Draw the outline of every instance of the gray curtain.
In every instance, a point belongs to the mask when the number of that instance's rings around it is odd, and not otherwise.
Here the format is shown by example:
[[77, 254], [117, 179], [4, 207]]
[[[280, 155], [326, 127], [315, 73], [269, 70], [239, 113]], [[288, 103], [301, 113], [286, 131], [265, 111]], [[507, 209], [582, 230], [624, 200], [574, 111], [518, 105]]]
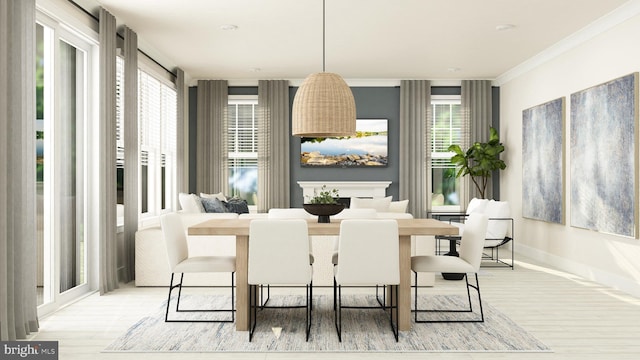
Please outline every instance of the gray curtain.
[[[464, 145], [463, 149], [465, 149], [475, 142], [484, 142], [488, 141], [490, 130], [489, 130], [492, 125], [492, 92], [490, 80], [463, 80], [461, 86], [461, 104], [463, 117], [463, 121], [467, 124], [469, 131], [469, 143]], [[473, 197], [481, 197], [472, 181], [466, 179], [465, 190], [461, 205], [465, 207]], [[491, 199], [493, 196], [493, 176], [490, 180], [485, 193], [486, 198]]]
[[36, 283], [36, 219], [36, 215], [35, 128], [36, 109], [35, 88], [35, 0], [0, 0], [0, 170], [0, 243], [0, 340], [6, 341], [26, 338], [28, 334], [38, 330]]
[[[184, 71], [178, 67], [176, 70], [176, 86], [177, 108], [176, 131], [177, 131], [176, 154], [177, 165], [176, 169], [177, 185], [176, 183], [177, 192], [188, 192], [188, 168], [187, 147], [188, 141], [186, 137], [187, 133], [185, 129], [185, 78]], [[173, 202], [177, 204], [177, 194]]]
[[100, 54], [99, 63], [100, 95], [100, 133], [100, 137], [99, 191], [100, 226], [99, 249], [100, 281], [100, 294], [104, 294], [118, 288], [117, 267], [116, 211], [116, 78], [116, 18], [101, 7], [100, 11], [99, 30]]
[[123, 115], [124, 125], [124, 223], [124, 234], [125, 278], [120, 280], [127, 282], [135, 280], [135, 234], [138, 228], [138, 188], [139, 178], [138, 101], [138, 57], [137, 34], [128, 27], [124, 27], [124, 111]]
[[259, 116], [258, 129], [258, 199], [257, 212], [266, 212], [271, 208], [290, 208], [289, 143], [290, 135], [289, 116], [289, 90], [288, 81], [284, 80], [260, 80], [258, 91]]
[[199, 80], [197, 91], [197, 127], [196, 192], [215, 193], [221, 192], [229, 194], [228, 174], [227, 123], [226, 116], [228, 105], [228, 82], [224, 80]]
[[429, 155], [428, 136], [430, 129], [429, 116], [431, 105], [430, 80], [402, 80], [400, 95], [400, 139], [399, 156], [400, 160], [399, 187], [400, 200], [409, 199], [408, 211], [416, 218], [425, 218], [430, 209], [429, 196], [430, 190], [428, 164]]

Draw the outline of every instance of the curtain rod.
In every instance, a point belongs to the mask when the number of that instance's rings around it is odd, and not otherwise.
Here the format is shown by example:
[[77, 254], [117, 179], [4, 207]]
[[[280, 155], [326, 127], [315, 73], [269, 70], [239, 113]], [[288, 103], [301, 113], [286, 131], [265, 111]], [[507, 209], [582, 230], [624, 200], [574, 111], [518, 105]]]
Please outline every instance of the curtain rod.
[[[152, 57], [145, 52], [139, 48], [138, 47], [138, 52], [140, 53], [159, 66], [170, 74], [176, 77], [177, 77], [177, 74], [167, 68]], [[94, 15], [73, 0], [68, 0], [71, 4], [99, 23], [99, 18]], [[116, 33], [117, 36], [123, 40], [124, 40], [124, 36], [119, 33]]]

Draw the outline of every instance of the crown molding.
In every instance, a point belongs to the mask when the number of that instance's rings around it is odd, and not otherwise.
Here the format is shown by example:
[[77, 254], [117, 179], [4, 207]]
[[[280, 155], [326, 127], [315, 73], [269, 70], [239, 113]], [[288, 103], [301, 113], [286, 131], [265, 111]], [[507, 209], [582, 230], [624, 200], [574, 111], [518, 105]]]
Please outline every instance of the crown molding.
[[[344, 79], [347, 84], [351, 87], [398, 87], [402, 84], [400, 79]], [[228, 80], [229, 86], [242, 87], [258, 87], [258, 80], [254, 79], [239, 79], [233, 80]], [[455, 79], [447, 80], [439, 79], [434, 80], [430, 80], [432, 86], [461, 86], [461, 79]], [[299, 87], [305, 79], [285, 79], [289, 81], [289, 86], [294, 87]], [[193, 79], [191, 85], [197, 85], [197, 81]]]
[[640, 14], [640, 0], [631, 0], [616, 9], [593, 22], [580, 30], [565, 38], [527, 60], [504, 73], [496, 78], [494, 82], [495, 86], [500, 86], [524, 74], [549, 61], [582, 44], [637, 15]]

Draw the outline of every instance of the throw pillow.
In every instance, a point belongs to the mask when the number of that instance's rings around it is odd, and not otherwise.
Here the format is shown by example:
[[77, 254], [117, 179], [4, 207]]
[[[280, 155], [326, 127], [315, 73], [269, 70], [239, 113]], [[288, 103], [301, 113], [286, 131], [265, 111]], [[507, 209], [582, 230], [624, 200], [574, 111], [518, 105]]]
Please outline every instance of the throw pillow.
[[392, 196], [387, 196], [389, 197], [382, 198], [364, 199], [355, 197], [351, 197], [350, 202], [350, 208], [370, 208], [374, 209], [378, 212], [389, 212], [389, 207], [391, 202]]
[[246, 200], [241, 199], [237, 198], [234, 197], [223, 203], [225, 206], [228, 212], [232, 212], [238, 214], [249, 213], [248, 205], [247, 204]]
[[217, 198], [201, 198], [202, 203], [206, 213], [226, 213], [227, 209], [223, 202], [221, 201]]
[[489, 218], [487, 228], [486, 239], [503, 239], [508, 233], [510, 224], [510, 220], [496, 220], [501, 219], [510, 218], [510, 208], [507, 201], [498, 201], [492, 200], [487, 202], [485, 213]]
[[187, 213], [203, 213], [205, 212], [199, 197], [197, 195], [193, 194], [179, 193], [179, 200], [182, 210]]
[[469, 203], [467, 207], [466, 213], [469, 214], [476, 212], [481, 213], [485, 213], [485, 209], [487, 208], [487, 204], [489, 203], [489, 200], [485, 199], [473, 198]]
[[227, 201], [226, 195], [225, 197], [222, 192], [218, 192], [220, 193], [212, 194], [200, 193], [200, 197], [203, 198], [216, 198], [221, 201]]
[[404, 200], [400, 201], [392, 201], [389, 206], [389, 212], [400, 213], [406, 213], [407, 211], [409, 200]]

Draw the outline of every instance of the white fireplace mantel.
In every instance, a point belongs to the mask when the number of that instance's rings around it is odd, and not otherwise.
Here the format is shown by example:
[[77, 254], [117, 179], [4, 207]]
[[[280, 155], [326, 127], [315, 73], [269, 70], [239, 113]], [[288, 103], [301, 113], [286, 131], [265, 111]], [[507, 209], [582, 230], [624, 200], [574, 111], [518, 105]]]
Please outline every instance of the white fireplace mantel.
[[350, 197], [377, 198], [384, 197], [386, 196], [386, 190], [392, 182], [390, 181], [298, 181], [299, 186], [303, 189], [303, 197], [305, 202], [316, 195], [321, 191], [323, 186], [326, 186], [327, 190], [337, 189], [339, 193], [339, 197], [345, 198]]

